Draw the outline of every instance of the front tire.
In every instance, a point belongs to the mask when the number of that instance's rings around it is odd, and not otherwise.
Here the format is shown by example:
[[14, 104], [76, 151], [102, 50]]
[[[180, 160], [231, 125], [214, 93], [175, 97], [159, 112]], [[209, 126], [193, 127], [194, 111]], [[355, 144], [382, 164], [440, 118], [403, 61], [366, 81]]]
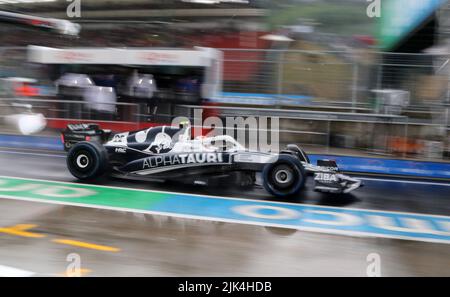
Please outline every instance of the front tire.
[[263, 181], [263, 185], [267, 192], [277, 197], [288, 197], [296, 194], [304, 187], [306, 176], [304, 169], [300, 161], [295, 157], [291, 155], [279, 155], [277, 162], [267, 164], [264, 168], [262, 173]]
[[101, 176], [106, 173], [108, 166], [108, 158], [106, 149], [100, 144], [95, 142], [79, 142], [72, 146], [68, 153], [67, 160], [67, 166], [72, 175], [77, 178], [81, 180], [92, 180]]

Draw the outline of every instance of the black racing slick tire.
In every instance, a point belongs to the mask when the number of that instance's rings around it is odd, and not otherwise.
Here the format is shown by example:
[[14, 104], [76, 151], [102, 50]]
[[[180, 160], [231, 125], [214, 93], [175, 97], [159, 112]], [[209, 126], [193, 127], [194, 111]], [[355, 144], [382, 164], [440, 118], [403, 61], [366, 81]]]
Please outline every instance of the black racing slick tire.
[[67, 166], [69, 170], [72, 175], [80, 180], [92, 180], [102, 176], [106, 173], [108, 166], [108, 155], [106, 150], [100, 143], [94, 142], [79, 142], [72, 146], [68, 153], [67, 158]]
[[306, 175], [305, 171], [300, 161], [294, 156], [286, 154], [281, 154], [275, 162], [267, 164], [262, 171], [263, 185], [267, 192], [268, 192], [274, 196], [282, 198], [292, 196], [298, 193], [305, 186]]

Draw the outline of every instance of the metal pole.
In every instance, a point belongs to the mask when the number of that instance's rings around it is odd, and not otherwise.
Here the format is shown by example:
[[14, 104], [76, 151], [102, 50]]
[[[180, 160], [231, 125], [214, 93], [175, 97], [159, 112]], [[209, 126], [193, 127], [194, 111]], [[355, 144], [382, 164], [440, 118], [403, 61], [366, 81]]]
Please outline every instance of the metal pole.
[[449, 109], [449, 105], [446, 106], [446, 111], [445, 122], [446, 128], [449, 128], [450, 124], [449, 119], [450, 121], [449, 117], [450, 117]]
[[[449, 119], [449, 115], [450, 99], [450, 68], [446, 68], [449, 69], [447, 72], [448, 83], [447, 86], [447, 95], [445, 100], [446, 108], [445, 123], [447, 128], [448, 128], [450, 124]], [[450, 55], [448, 58], [447, 56], [447, 61], [450, 61]]]
[[405, 159], [407, 155], [407, 151], [406, 151], [408, 147], [408, 132], [409, 118], [406, 119], [406, 120], [404, 136], [405, 140], [406, 147], [405, 147], [403, 152], [403, 156]]
[[330, 138], [331, 122], [329, 119], [327, 122], [327, 132], [326, 149], [326, 153], [328, 154], [330, 150]]
[[282, 95], [283, 95], [283, 81], [284, 63], [284, 51], [281, 51], [279, 57], [278, 63], [277, 86], [277, 90], [278, 100], [280, 100]]
[[[384, 134], [384, 153], [386, 154], [390, 154], [389, 149], [389, 138], [391, 134], [392, 136], [392, 130], [387, 127], [386, 127], [385, 131], [388, 131], [389, 129], [389, 132]], [[383, 124], [384, 127], [387, 124]]]
[[356, 61], [353, 66], [353, 75], [352, 94], [352, 110], [353, 114], [357, 105], [357, 95], [358, 89], [357, 91], [358, 85], [358, 81], [359, 69], [358, 64]]
[[382, 66], [383, 61], [382, 58], [378, 66], [377, 76], [377, 80], [376, 89], [381, 89], [382, 87], [382, 78], [383, 64]]

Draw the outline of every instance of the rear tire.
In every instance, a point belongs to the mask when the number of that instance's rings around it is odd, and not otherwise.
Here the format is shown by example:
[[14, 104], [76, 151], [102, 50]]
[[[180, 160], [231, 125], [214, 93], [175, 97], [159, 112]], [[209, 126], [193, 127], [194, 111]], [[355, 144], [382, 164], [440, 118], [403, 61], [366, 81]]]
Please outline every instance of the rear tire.
[[68, 153], [67, 158], [67, 166], [72, 175], [77, 178], [81, 180], [91, 180], [100, 177], [106, 173], [108, 166], [108, 157], [106, 149], [100, 144], [96, 142], [79, 142], [72, 146]]
[[304, 187], [306, 176], [304, 169], [300, 161], [294, 156], [285, 154], [287, 155], [280, 155], [276, 162], [267, 164], [264, 168], [262, 173], [263, 181], [263, 185], [267, 192], [277, 197], [288, 197], [296, 194]]

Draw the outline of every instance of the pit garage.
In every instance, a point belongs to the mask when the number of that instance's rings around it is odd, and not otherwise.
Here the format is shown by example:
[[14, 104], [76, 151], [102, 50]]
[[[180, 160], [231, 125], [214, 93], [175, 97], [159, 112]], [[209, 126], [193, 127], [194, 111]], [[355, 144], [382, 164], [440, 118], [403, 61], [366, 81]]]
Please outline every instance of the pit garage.
[[[35, 46], [28, 46], [28, 58], [30, 62], [43, 65], [50, 78], [57, 87], [57, 95], [59, 99], [84, 101], [95, 100], [106, 102], [139, 103], [142, 118], [153, 114], [152, 120], [159, 121], [165, 121], [160, 117], [171, 116], [172, 105], [181, 104], [200, 105], [207, 100], [218, 96], [222, 89], [222, 52], [216, 49], [199, 47], [191, 49], [147, 48], [54, 48]], [[84, 111], [80, 109], [76, 110], [72, 109], [68, 117], [82, 116]]]

